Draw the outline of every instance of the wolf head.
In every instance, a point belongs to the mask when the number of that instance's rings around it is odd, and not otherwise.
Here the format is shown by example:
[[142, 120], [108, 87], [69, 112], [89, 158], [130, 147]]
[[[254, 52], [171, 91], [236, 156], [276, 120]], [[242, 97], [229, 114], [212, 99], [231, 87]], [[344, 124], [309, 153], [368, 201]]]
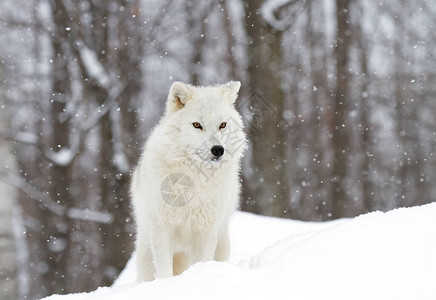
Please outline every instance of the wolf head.
[[169, 147], [168, 152], [179, 161], [189, 162], [198, 168], [213, 169], [222, 168], [228, 161], [239, 161], [245, 146], [245, 137], [241, 117], [234, 106], [241, 84], [237, 81], [232, 81], [226, 84], [217, 86], [197, 87], [179, 82], [175, 82], [171, 85], [166, 106], [165, 118], [168, 130], [165, 135], [171, 137], [171, 142], [165, 143]]

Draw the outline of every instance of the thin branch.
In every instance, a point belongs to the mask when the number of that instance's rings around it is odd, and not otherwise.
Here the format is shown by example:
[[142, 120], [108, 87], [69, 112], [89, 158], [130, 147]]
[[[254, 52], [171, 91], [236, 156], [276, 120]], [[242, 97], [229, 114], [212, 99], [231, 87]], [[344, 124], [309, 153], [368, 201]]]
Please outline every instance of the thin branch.
[[109, 224], [113, 222], [113, 218], [112, 214], [89, 209], [75, 208], [69, 208], [59, 204], [52, 200], [48, 194], [41, 191], [21, 177], [10, 173], [0, 172], [0, 180], [9, 185], [17, 189], [27, 195], [32, 199], [37, 201], [54, 214], [60, 216], [67, 216], [68, 218], [99, 223], [105, 224]]
[[[39, 142], [37, 136], [32, 133], [28, 132], [19, 132], [15, 134], [10, 132], [10, 131], [1, 130], [0, 133], [0, 138], [17, 143], [29, 146], [31, 146], [37, 149], [44, 158], [51, 162], [55, 164], [57, 164], [50, 154], [45, 151], [44, 148], [43, 144]], [[32, 138], [22, 138], [25, 136], [32, 136]]]
[[39, 190], [34, 186], [27, 182], [26, 180], [19, 176], [4, 172], [0, 172], [0, 180], [13, 187], [14, 187], [27, 195], [31, 198], [41, 203], [46, 208], [55, 214], [60, 216], [65, 214], [67, 208], [53, 201], [49, 195]]
[[100, 108], [95, 111], [92, 115], [85, 120], [80, 128], [80, 132], [87, 132], [97, 125], [100, 121], [102, 117], [103, 117], [108, 113], [122, 93], [125, 91], [128, 85], [123, 84], [119, 82], [110, 89], [106, 98], [102, 105], [100, 105]]
[[147, 35], [143, 35], [146, 36], [153, 40], [156, 38], [156, 31], [159, 30], [161, 24], [164, 19], [164, 16], [168, 14], [167, 8], [171, 7], [174, 0], [168, 0], [164, 2], [163, 2], [160, 8], [159, 9], [160, 13], [156, 15], [156, 16], [153, 21], [150, 28], [151, 28]]

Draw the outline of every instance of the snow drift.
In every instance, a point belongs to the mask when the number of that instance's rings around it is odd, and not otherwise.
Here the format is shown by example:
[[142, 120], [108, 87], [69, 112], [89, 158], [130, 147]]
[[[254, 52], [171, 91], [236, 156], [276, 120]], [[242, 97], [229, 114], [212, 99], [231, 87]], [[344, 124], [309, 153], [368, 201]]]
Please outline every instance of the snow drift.
[[56, 295], [46, 298], [51, 300], [102, 299], [221, 299], [251, 298], [256, 299], [436, 299], [436, 202], [420, 207], [398, 209], [387, 213], [374, 212], [351, 219], [324, 223], [309, 223], [258, 216], [239, 212], [234, 215], [231, 224], [232, 253], [229, 263], [212, 262], [198, 263], [179, 276], [140, 284], [135, 283], [135, 265], [132, 257], [126, 268], [112, 287], [102, 287], [93, 292], [60, 296]]

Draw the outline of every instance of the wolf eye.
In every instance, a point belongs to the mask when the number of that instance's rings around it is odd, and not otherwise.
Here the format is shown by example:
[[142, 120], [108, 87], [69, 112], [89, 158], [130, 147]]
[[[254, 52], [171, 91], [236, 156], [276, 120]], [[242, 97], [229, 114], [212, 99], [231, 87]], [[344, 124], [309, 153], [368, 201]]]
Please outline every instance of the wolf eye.
[[200, 123], [199, 122], [195, 122], [191, 124], [196, 128], [201, 129], [202, 129], [202, 127]]
[[226, 126], [226, 122], [222, 122], [219, 127], [221, 129], [225, 128]]

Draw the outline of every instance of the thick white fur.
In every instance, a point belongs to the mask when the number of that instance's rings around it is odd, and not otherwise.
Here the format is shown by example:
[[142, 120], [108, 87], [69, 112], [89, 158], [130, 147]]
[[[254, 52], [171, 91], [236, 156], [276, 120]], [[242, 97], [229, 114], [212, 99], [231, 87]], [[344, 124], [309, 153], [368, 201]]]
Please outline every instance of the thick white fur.
[[[145, 146], [140, 162], [133, 175], [131, 187], [131, 192], [137, 227], [137, 238], [136, 242], [138, 281], [149, 281], [155, 278], [168, 277], [179, 274], [195, 262], [214, 260], [223, 261], [228, 259], [230, 249], [228, 227], [228, 220], [238, 204], [240, 186], [239, 179], [240, 160], [245, 144], [245, 138], [242, 128], [242, 120], [234, 105], [240, 86], [240, 82], [232, 82], [219, 86], [197, 87], [174, 81], [170, 89], [165, 114], [153, 131]], [[163, 201], [161, 194], [161, 184], [166, 177], [174, 173], [183, 173], [191, 178], [195, 186], [195, 192], [192, 199], [186, 206], [174, 207]], [[210, 150], [215, 145], [224, 146], [224, 155], [217, 161], [212, 160], [213, 156]], [[208, 149], [205, 155], [198, 155], [198, 149]], [[228, 122], [225, 130], [218, 128], [222, 122]], [[194, 128], [193, 122], [200, 122], [202, 129]]]

